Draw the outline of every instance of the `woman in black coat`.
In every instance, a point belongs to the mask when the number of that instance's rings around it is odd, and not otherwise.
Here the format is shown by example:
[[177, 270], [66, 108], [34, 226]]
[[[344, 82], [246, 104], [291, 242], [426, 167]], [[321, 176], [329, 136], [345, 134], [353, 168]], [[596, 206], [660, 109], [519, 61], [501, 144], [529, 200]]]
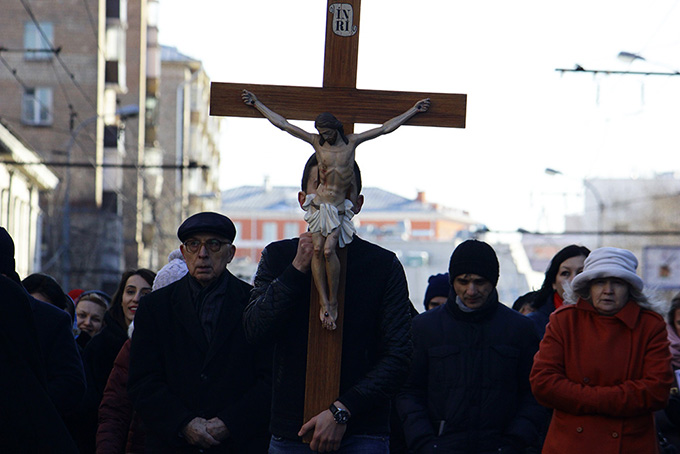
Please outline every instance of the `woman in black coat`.
[[569, 286], [574, 277], [582, 271], [586, 257], [590, 254], [590, 250], [583, 246], [573, 245], [569, 245], [559, 251], [552, 259], [548, 268], [545, 273], [545, 278], [541, 288], [537, 292], [531, 304], [533, 311], [526, 315], [534, 322], [538, 335], [542, 340], [551, 313], [562, 305], [563, 301], [564, 288]]
[[79, 412], [77, 441], [82, 454], [95, 452], [95, 441], [98, 417], [98, 410], [109, 375], [113, 367], [114, 361], [127, 338], [127, 330], [134, 317], [140, 298], [151, 292], [155, 273], [147, 269], [138, 269], [125, 272], [112, 299], [111, 305], [104, 317], [104, 327], [86, 346], [83, 354], [83, 358], [88, 386], [86, 396]]

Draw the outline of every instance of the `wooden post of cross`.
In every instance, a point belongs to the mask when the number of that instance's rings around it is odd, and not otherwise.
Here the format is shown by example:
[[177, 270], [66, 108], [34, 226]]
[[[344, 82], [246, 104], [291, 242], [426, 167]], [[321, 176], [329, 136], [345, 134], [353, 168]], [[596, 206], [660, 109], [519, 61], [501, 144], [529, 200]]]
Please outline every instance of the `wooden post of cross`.
[[[242, 91], [246, 89], [256, 94], [260, 100], [272, 110], [290, 120], [314, 120], [320, 112], [331, 112], [342, 122], [346, 133], [352, 133], [355, 123], [379, 124], [406, 111], [417, 101], [424, 98], [430, 98], [432, 104], [426, 114], [414, 116], [404, 124], [411, 125], [464, 128], [466, 115], [466, 95], [437, 93], [360, 90], [356, 88], [360, 9], [360, 0], [328, 0], [323, 83], [322, 88], [262, 85], [237, 83], [211, 83], [210, 113], [217, 116], [262, 117], [257, 110], [244, 104], [241, 98]], [[338, 251], [342, 266], [338, 300], [337, 330], [330, 331], [323, 328], [318, 316], [319, 310], [319, 295], [312, 280], [308, 342], [304, 423], [325, 409], [339, 397], [342, 346], [346, 261], [346, 247]], [[311, 441], [311, 435], [304, 440]]]

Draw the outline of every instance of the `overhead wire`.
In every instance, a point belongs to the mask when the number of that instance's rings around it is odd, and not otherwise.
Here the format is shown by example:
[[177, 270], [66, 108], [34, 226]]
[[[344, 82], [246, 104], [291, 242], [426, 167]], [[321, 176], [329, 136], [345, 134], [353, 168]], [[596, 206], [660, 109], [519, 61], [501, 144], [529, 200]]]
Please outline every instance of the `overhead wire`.
[[96, 102], [95, 104], [76, 79], [75, 75], [68, 67], [61, 57], [60, 53], [60, 49], [55, 49], [54, 45], [43, 29], [27, 2], [27, 0], [20, 0], [24, 8], [41, 35], [45, 43], [47, 43], [49, 47], [53, 52], [57, 60], [70, 78], [71, 81], [87, 102], [88, 102], [95, 112], [97, 111]]
[[[35, 89], [35, 87], [29, 86], [18, 74], [18, 70], [10, 65], [8, 61], [2, 56], [2, 52], [0, 50], [0, 61], [8, 70], [12, 74], [16, 81], [20, 84], [24, 91], [24, 93], [32, 89]], [[34, 95], [33, 99], [38, 102], [41, 107], [52, 114], [52, 109], [48, 106], [44, 104], [41, 100]]]
[[88, 19], [93, 32], [95, 39], [96, 44], [97, 42], [97, 48], [102, 57], [106, 59], [106, 53], [102, 50], [100, 46], [97, 26], [87, 0], [83, 0], [84, 7], [87, 13]]
[[642, 49], [640, 49], [640, 53], [643, 53], [644, 51], [661, 30], [672, 15], [673, 12], [677, 7], [680, 2], [680, 0], [676, 0], [674, 4], [670, 8], [667, 13], [651, 35], [647, 41], [642, 47]]
[[[2, 52], [0, 52], [0, 61], [14, 77], [16, 81], [20, 84], [25, 91], [34, 88], [28, 85], [18, 74], [17, 69], [12, 67], [6, 59], [2, 56]], [[18, 119], [2, 115], [0, 118], [5, 118], [13, 121], [18, 124], [24, 123], [24, 119]], [[69, 137], [71, 134], [71, 130], [65, 130], [53, 127], [53, 131], [62, 132]], [[38, 98], [34, 98], [39, 104], [43, 108], [49, 111], [50, 107], [46, 105]], [[86, 131], [84, 134], [90, 138], [94, 143], [96, 141], [92, 134]], [[75, 112], [66, 93], [64, 93], [70, 108]], [[78, 144], [82, 147], [82, 144]]]

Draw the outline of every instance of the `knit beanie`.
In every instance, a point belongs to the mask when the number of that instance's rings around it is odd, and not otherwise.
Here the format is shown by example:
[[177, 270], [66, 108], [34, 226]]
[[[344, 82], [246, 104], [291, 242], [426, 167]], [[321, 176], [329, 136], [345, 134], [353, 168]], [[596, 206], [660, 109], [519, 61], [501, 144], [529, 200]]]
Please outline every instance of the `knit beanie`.
[[430, 276], [428, 280], [428, 286], [426, 290], [424, 301], [424, 306], [426, 311], [428, 308], [428, 304], [432, 298], [439, 296], [448, 297], [450, 292], [451, 286], [449, 282], [449, 273], [442, 273]]
[[5, 228], [0, 227], [0, 273], [5, 275], [19, 284], [21, 284], [21, 280], [15, 270], [15, 260], [14, 256], [15, 252], [15, 246], [12, 238]]
[[155, 278], [152, 286], [152, 290], [156, 290], [166, 286], [182, 278], [188, 271], [187, 266], [180, 250], [176, 249], [169, 254], [167, 264], [159, 270]]
[[454, 251], [451, 257], [449, 267], [449, 274], [450, 282], [453, 283], [454, 278], [462, 274], [476, 274], [483, 277], [496, 286], [499, 278], [499, 263], [495, 252], [492, 247], [483, 241], [473, 240], [467, 240], [459, 245]]
[[572, 281], [571, 286], [575, 293], [584, 298], [588, 296], [590, 283], [592, 280], [600, 278], [618, 278], [624, 280], [633, 288], [639, 292], [642, 291], [644, 284], [642, 280], [636, 273], [638, 261], [632, 252], [628, 250], [611, 247], [603, 247], [593, 251], [585, 260], [583, 272], [577, 275]]

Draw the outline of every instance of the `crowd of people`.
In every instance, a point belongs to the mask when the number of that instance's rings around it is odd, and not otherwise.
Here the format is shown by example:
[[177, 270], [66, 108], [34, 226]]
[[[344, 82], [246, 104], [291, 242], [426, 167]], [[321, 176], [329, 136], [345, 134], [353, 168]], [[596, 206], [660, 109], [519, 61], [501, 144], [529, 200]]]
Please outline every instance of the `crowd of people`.
[[[518, 298], [512, 308], [500, 301], [496, 288], [501, 272], [493, 246], [478, 240], [466, 240], [453, 249], [447, 271], [430, 277], [420, 315], [410, 301], [403, 267], [394, 253], [355, 236], [347, 245], [339, 393], [317, 414], [305, 418], [308, 329], [319, 307], [309, 307], [313, 257], [319, 253], [310, 231], [265, 247], [252, 285], [237, 278], [226, 268], [235, 256], [236, 226], [227, 216], [210, 211], [189, 216], [178, 228], [179, 247], [157, 273], [147, 268], [125, 271], [113, 296], [94, 289], [64, 291], [53, 277], [37, 273], [21, 280], [15, 271], [13, 239], [0, 227], [0, 337], [3, 366], [0, 376], [0, 453], [184, 453], [275, 454], [312, 452], [450, 454], [674, 453], [680, 445], [680, 397], [677, 390], [680, 365], [680, 295], [666, 306], [646, 292], [631, 251], [607, 246], [592, 251], [580, 245], [569, 245], [552, 257], [541, 288]], [[299, 198], [301, 207], [315, 192], [319, 172], [313, 155], [305, 168]], [[359, 169], [354, 165], [356, 191], [349, 197], [357, 213], [363, 202]]]

